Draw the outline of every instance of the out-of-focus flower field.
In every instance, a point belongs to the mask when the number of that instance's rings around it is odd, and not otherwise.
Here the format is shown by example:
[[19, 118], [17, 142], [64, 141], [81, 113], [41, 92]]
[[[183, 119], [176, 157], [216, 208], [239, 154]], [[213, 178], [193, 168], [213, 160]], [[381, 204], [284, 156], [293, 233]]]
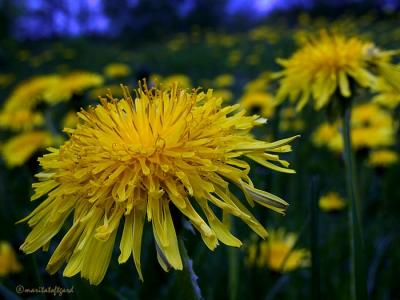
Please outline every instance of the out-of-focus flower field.
[[[27, 255], [19, 250], [29, 231], [27, 224], [15, 224], [37, 207], [37, 200], [31, 202], [32, 184], [38, 180], [33, 176], [41, 170], [37, 159], [47, 153], [49, 147], [57, 148], [69, 138], [63, 128], [75, 128], [78, 121], [76, 111], [98, 103], [98, 96], [123, 97], [122, 83], [132, 90], [145, 78], [149, 86], [170, 86], [177, 82], [186, 89], [199, 88], [206, 92], [208, 88], [227, 105], [238, 103], [250, 114], [257, 114], [268, 120], [265, 125], [257, 127], [253, 134], [260, 140], [273, 141], [301, 134], [292, 144], [293, 151], [282, 155], [297, 174], [277, 173], [253, 163], [250, 174], [255, 186], [285, 199], [290, 204], [284, 217], [257, 205], [251, 210], [270, 235], [264, 241], [236, 218], [230, 219], [230, 229], [244, 244], [238, 249], [221, 244], [212, 252], [200, 241], [199, 233], [187, 225], [183, 231], [187, 249], [204, 299], [305, 299], [311, 298], [313, 287], [312, 268], [318, 269], [321, 299], [350, 299], [350, 284], [349, 200], [347, 196], [340, 124], [335, 104], [317, 111], [310, 105], [296, 111], [296, 103], [287, 100], [277, 103], [276, 98], [280, 79], [275, 74], [283, 69], [277, 62], [278, 58], [287, 59], [311, 37], [326, 31], [373, 42], [378, 48], [400, 51], [400, 15], [377, 16], [372, 13], [355, 17], [346, 14], [333, 20], [301, 13], [294, 20], [276, 19], [243, 32], [229, 32], [193, 27], [189, 32], [176, 34], [159, 39], [136, 42], [131, 40], [73, 39], [68, 40], [4, 43], [0, 50], [0, 179], [0, 238], [0, 295], [10, 299], [26, 298], [43, 299], [43, 294], [15, 294], [16, 286], [32, 287], [45, 286], [74, 287], [74, 292], [63, 296], [72, 299], [190, 299], [185, 283], [187, 274], [179, 271], [164, 272], [158, 264], [150, 222], [145, 224], [141, 260], [144, 282], [140, 281], [132, 259], [123, 264], [118, 263], [119, 250], [116, 242], [108, 271], [100, 285], [94, 286], [78, 275], [71, 278], [63, 277], [62, 270], [53, 275], [47, 273], [44, 267], [68, 228], [64, 227], [46, 249]], [[400, 93], [383, 81], [368, 92], [361, 90], [355, 95], [352, 115], [351, 132], [358, 176], [362, 219], [365, 243], [364, 251], [367, 286], [370, 299], [399, 299], [398, 272], [400, 268], [399, 235], [400, 201], [399, 135]], [[311, 265], [311, 251], [317, 260]]]

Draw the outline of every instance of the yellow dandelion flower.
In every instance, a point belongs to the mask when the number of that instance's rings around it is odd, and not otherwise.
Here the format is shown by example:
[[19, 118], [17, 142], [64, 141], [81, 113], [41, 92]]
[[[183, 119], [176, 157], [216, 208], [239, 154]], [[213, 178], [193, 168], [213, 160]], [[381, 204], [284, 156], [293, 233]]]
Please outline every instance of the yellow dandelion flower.
[[[172, 74], [168, 76], [163, 78], [158, 78], [161, 85], [165, 87], [169, 87], [174, 85], [177, 81], [182, 87], [183, 88], [187, 88], [187, 89], [192, 87], [191, 79], [187, 76], [183, 74]], [[155, 79], [157, 79], [156, 76]]]
[[128, 76], [131, 72], [131, 69], [129, 65], [121, 63], [112, 63], [105, 66], [104, 71], [105, 76], [109, 78], [119, 78]]
[[5, 161], [7, 166], [11, 168], [19, 166], [25, 163], [34, 153], [40, 149], [44, 149], [52, 144], [53, 138], [48, 132], [44, 131], [32, 131], [28, 132], [25, 132], [15, 136], [6, 141], [2, 148], [2, 156]]
[[30, 110], [36, 106], [39, 101], [43, 99], [43, 93], [50, 87], [57, 83], [60, 78], [56, 75], [44, 75], [35, 77], [23, 82], [16, 87], [11, 94], [6, 100], [3, 110], [8, 112], [13, 111]]
[[378, 149], [380, 150], [375, 150], [370, 152], [368, 162], [370, 166], [386, 167], [392, 165], [398, 162], [399, 158], [397, 152], [391, 150], [383, 149]]
[[17, 273], [21, 271], [22, 270], [22, 266], [18, 260], [16, 255], [12, 247], [8, 242], [4, 241], [0, 241], [0, 277], [3, 277], [8, 275], [11, 273]]
[[222, 74], [218, 76], [213, 80], [213, 81], [216, 87], [221, 88], [229, 87], [233, 85], [235, 81], [235, 78], [230, 74]]
[[[352, 144], [355, 149], [369, 148], [373, 149], [384, 146], [392, 146], [395, 142], [395, 125], [393, 119], [389, 113], [373, 103], [367, 103], [355, 106], [352, 112], [351, 123], [351, 136]], [[330, 149], [336, 152], [341, 152], [343, 149], [343, 144], [341, 136], [341, 129], [338, 123], [328, 124], [330, 123], [324, 123], [316, 129], [312, 136], [312, 140], [315, 145], [319, 147], [326, 146]]]
[[246, 92], [265, 91], [266, 91], [270, 82], [270, 74], [267, 72], [263, 72], [265, 73], [261, 73], [258, 77], [251, 81], [246, 84], [244, 88]]
[[86, 90], [90, 88], [95, 87], [102, 85], [104, 79], [99, 74], [81, 71], [76, 71], [60, 77], [58, 82], [45, 91], [44, 96], [44, 100], [49, 103], [54, 104], [59, 102], [66, 101], [70, 100], [74, 94], [81, 94]]
[[296, 132], [302, 131], [305, 127], [305, 122], [299, 117], [298, 116], [298, 112], [292, 107], [286, 107], [281, 109], [280, 113], [281, 119], [280, 117], [279, 127], [280, 131], [298, 131]]
[[372, 100], [373, 102], [378, 104], [389, 109], [393, 109], [397, 107], [400, 103], [400, 92], [395, 88], [384, 80], [380, 78], [374, 88], [374, 91], [379, 94], [374, 96]]
[[44, 120], [43, 114], [40, 112], [36, 112], [28, 110], [19, 110], [17, 111], [4, 111], [0, 112], [0, 128], [5, 128], [17, 131], [24, 130], [30, 130], [34, 128], [43, 124]]
[[338, 34], [329, 34], [323, 31], [318, 38], [309, 40], [309, 42], [288, 59], [279, 59], [278, 63], [285, 68], [274, 76], [280, 78], [280, 86], [277, 96], [277, 101], [283, 101], [287, 96], [292, 101], [299, 100], [296, 108], [301, 109], [312, 97], [316, 109], [320, 109], [327, 104], [336, 91], [344, 97], [351, 97], [350, 81], [354, 81], [363, 88], [373, 88], [378, 78], [382, 78], [391, 85], [400, 91], [400, 68], [390, 63], [391, 57], [397, 53], [393, 51], [383, 51], [374, 46], [374, 44], [364, 42], [357, 38], [347, 38]]
[[246, 259], [248, 265], [255, 265], [260, 268], [267, 267], [271, 270], [278, 272], [289, 272], [302, 267], [308, 267], [310, 264], [310, 252], [306, 249], [293, 249], [297, 239], [297, 233], [286, 232], [284, 228], [280, 228], [275, 230], [270, 230], [267, 240], [259, 242], [258, 248], [253, 245], [249, 247], [248, 255]]
[[[218, 242], [237, 247], [241, 245], [241, 241], [231, 234], [228, 227], [214, 213], [217, 208], [225, 213], [239, 217], [259, 235], [265, 237], [267, 232], [240, 200], [229, 191], [228, 181], [240, 188], [250, 204], [258, 203], [279, 213], [284, 213], [287, 203], [278, 197], [254, 187], [248, 174], [251, 166], [241, 158], [246, 157], [268, 168], [287, 173], [294, 173], [277, 154], [291, 151], [290, 143], [295, 137], [269, 143], [257, 140], [249, 134], [250, 129], [265, 122], [257, 116], [246, 116], [238, 105], [222, 107], [222, 100], [213, 96], [211, 89], [207, 93], [191, 92], [174, 86], [165, 90], [154, 89], [148, 90], [145, 85], [135, 91], [136, 97], [132, 98], [124, 86], [124, 98], [118, 101], [101, 98], [101, 104], [78, 113], [80, 121], [76, 129], [68, 129], [71, 138], [58, 149], [50, 148], [50, 152], [39, 159], [43, 171], [38, 174], [39, 182], [33, 184], [35, 192], [32, 201], [46, 195], [46, 200], [21, 222], [27, 222], [32, 229], [21, 248], [25, 253], [32, 253], [44, 246], [57, 234], [70, 214], [74, 214], [73, 224], [54, 252], [46, 269], [53, 274], [65, 263], [64, 276], [73, 276], [79, 273], [93, 284], [100, 284], [108, 267], [119, 224], [124, 220], [118, 263], [124, 263], [133, 255], [135, 265], [142, 280], [140, 258], [142, 233], [145, 220], [151, 222], [160, 265], [165, 269], [182, 269], [182, 263], [170, 209], [172, 205], [185, 216], [200, 233], [205, 244], [212, 250], [217, 246]], [[199, 207], [207, 221], [197, 213], [194, 207]]]
[[320, 197], [319, 202], [319, 208], [324, 211], [327, 212], [342, 210], [346, 205], [346, 203], [342, 197], [338, 194], [335, 192], [330, 192]]
[[263, 117], [271, 117], [275, 110], [275, 102], [273, 97], [270, 93], [262, 92], [255, 91], [257, 92], [249, 92], [244, 94], [239, 100], [240, 103], [244, 108], [253, 113], [259, 114]]

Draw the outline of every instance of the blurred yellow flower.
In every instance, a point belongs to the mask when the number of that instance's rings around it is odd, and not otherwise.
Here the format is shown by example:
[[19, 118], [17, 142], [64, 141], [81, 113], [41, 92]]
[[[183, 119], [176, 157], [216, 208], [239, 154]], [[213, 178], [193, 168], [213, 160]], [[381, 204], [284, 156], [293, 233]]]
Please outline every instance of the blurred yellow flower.
[[121, 63], [112, 63], [105, 66], [104, 71], [105, 76], [109, 78], [119, 78], [128, 76], [131, 72], [131, 69], [129, 65]]
[[11, 138], [5, 142], [2, 148], [2, 155], [8, 167], [11, 168], [19, 166], [25, 163], [34, 153], [40, 149], [44, 149], [52, 144], [52, 136], [48, 132], [44, 131], [31, 131], [22, 133]]
[[251, 81], [246, 84], [244, 88], [246, 92], [262, 91], [266, 91], [270, 82], [270, 73], [268, 72], [263, 72], [265, 73], [261, 73], [258, 77]]
[[16, 255], [12, 247], [8, 242], [4, 241], [0, 241], [0, 277], [3, 277], [8, 275], [11, 273], [17, 273], [21, 271], [22, 270], [22, 266], [18, 260]]
[[[351, 131], [351, 137], [353, 146], [355, 149], [368, 148], [377, 148], [383, 146], [390, 146], [394, 144], [396, 128], [393, 119], [389, 113], [373, 103], [367, 103], [355, 106], [352, 112]], [[340, 127], [338, 123], [328, 124], [330, 123], [324, 123], [316, 129], [312, 136], [313, 143], [317, 146], [326, 146], [330, 149], [337, 152], [341, 152], [343, 148], [342, 138], [340, 132]]]
[[[259, 235], [265, 237], [267, 232], [240, 200], [230, 192], [227, 180], [242, 190], [250, 204], [258, 203], [279, 213], [284, 213], [287, 203], [278, 197], [254, 187], [248, 175], [251, 166], [242, 158], [246, 157], [266, 167], [281, 172], [294, 173], [277, 154], [291, 151], [290, 143], [295, 137], [269, 143], [254, 139], [249, 132], [253, 127], [265, 123], [256, 116], [246, 116], [238, 105], [222, 107], [222, 100], [213, 96], [211, 90], [202, 94], [197, 90], [190, 92], [175, 85], [164, 90], [154, 89], [149, 90], [145, 85], [135, 91], [135, 99], [130, 96], [128, 88], [124, 86], [124, 98], [117, 101], [103, 98], [100, 104], [78, 113], [81, 122], [77, 128], [67, 130], [71, 138], [58, 149], [50, 148], [50, 152], [39, 159], [43, 171], [36, 175], [40, 182], [32, 184], [35, 191], [32, 201], [47, 194], [47, 199], [20, 222], [27, 222], [32, 229], [21, 248], [25, 253], [32, 253], [44, 246], [57, 234], [71, 213], [75, 215], [72, 226], [59, 244], [48, 263], [47, 270], [53, 274], [66, 262], [64, 276], [69, 277], [79, 273], [93, 284], [100, 284], [108, 268], [120, 221], [124, 220], [118, 263], [125, 263], [132, 254], [140, 277], [142, 278], [140, 260], [142, 232], [146, 217], [152, 225], [159, 262], [164, 269], [182, 269], [182, 263], [170, 209], [172, 205], [184, 215], [201, 234], [204, 243], [212, 250], [221, 242], [227, 245], [237, 247], [241, 245], [241, 241], [231, 234], [228, 227], [215, 214], [215, 208], [226, 214], [237, 216]], [[201, 217], [195, 210], [194, 205], [203, 211]]]
[[266, 118], [272, 116], [275, 110], [275, 103], [274, 99], [272, 95], [268, 93], [259, 91], [253, 92], [248, 92], [243, 95], [239, 100], [240, 104], [247, 110], [252, 114], [260, 114], [261, 116]]
[[292, 107], [286, 107], [281, 109], [280, 113], [279, 130], [282, 131], [298, 131], [296, 132], [302, 131], [305, 127], [305, 122], [299, 117], [298, 116], [298, 112]]
[[228, 102], [233, 99], [233, 95], [231, 91], [227, 89], [217, 89], [213, 91], [213, 95], [218, 98], [220, 98], [224, 101], [228, 101]]
[[35, 112], [28, 110], [20, 110], [16, 111], [0, 111], [0, 128], [5, 128], [17, 131], [24, 130], [30, 130], [34, 128], [43, 124], [44, 120], [43, 114], [40, 112]]
[[378, 78], [382, 78], [391, 85], [400, 91], [400, 68], [390, 63], [390, 59], [397, 53], [393, 51], [383, 51], [374, 46], [374, 44], [364, 42], [357, 38], [347, 38], [338, 34], [329, 34], [324, 30], [318, 38], [312, 39], [288, 59], [279, 59], [278, 63], [285, 68], [274, 76], [280, 79], [280, 87], [277, 94], [277, 100], [281, 102], [288, 97], [292, 101], [299, 100], [296, 108], [301, 109], [312, 97], [316, 109], [320, 109], [327, 104], [336, 91], [344, 97], [351, 97], [350, 81], [354, 80], [357, 84], [365, 88], [373, 88]]
[[393, 109], [400, 105], [400, 92], [395, 88], [384, 80], [383, 79], [379, 79], [373, 90], [378, 94], [374, 96], [372, 100], [373, 102], [390, 109]]
[[235, 79], [232, 75], [228, 74], [222, 74], [218, 76], [213, 80], [213, 81], [216, 87], [218, 88], [222, 88], [229, 87], [233, 85], [235, 81]]
[[192, 83], [190, 78], [187, 76], [183, 74], [172, 74], [163, 78], [161, 77], [159, 82], [160, 82], [161, 85], [165, 87], [170, 87], [179, 82], [179, 83], [182, 88], [186, 88], [188, 89], [192, 87]]
[[336, 211], [341, 210], [346, 206], [346, 202], [344, 200], [338, 193], [334, 192], [330, 192], [320, 197], [319, 201], [319, 205], [320, 209], [326, 212]]
[[45, 75], [41, 76], [37, 76], [30, 79], [19, 84], [13, 91], [10, 96], [6, 99], [3, 111], [9, 112], [12, 111], [30, 110], [36, 106], [39, 101], [43, 99], [43, 93], [48, 89], [54, 85], [59, 81], [59, 77], [56, 75]]
[[102, 85], [104, 80], [103, 77], [98, 74], [89, 72], [81, 71], [76, 71], [71, 73], [64, 75], [59, 78], [58, 82], [47, 89], [44, 94], [44, 100], [49, 103], [54, 104], [59, 102], [66, 101], [70, 100], [74, 94], [80, 94], [86, 90], [90, 88], [95, 87]]
[[257, 250], [257, 244], [250, 245], [247, 258], [246, 256], [246, 264], [250, 266], [255, 265], [260, 268], [267, 267], [271, 270], [278, 272], [289, 272], [302, 267], [308, 267], [310, 264], [310, 252], [306, 249], [294, 249], [297, 238], [297, 233], [286, 232], [284, 228], [280, 228], [275, 230], [270, 230], [267, 240], [260, 242]]
[[399, 160], [398, 153], [394, 151], [385, 149], [379, 149], [370, 152], [368, 161], [369, 165], [373, 166], [386, 167], [390, 165], [396, 164]]

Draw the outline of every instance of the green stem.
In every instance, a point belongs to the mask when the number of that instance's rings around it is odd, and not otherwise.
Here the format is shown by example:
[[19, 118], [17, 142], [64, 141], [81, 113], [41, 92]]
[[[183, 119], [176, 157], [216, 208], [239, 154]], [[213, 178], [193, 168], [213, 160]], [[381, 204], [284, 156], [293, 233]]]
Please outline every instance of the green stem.
[[312, 295], [312, 299], [320, 299], [320, 266], [319, 243], [319, 213], [318, 202], [319, 198], [318, 185], [318, 177], [313, 177], [311, 183], [311, 193], [310, 197], [311, 211], [311, 259], [312, 263], [311, 266], [312, 270], [311, 277]]
[[237, 298], [238, 283], [239, 273], [238, 252], [238, 248], [230, 247], [226, 250], [228, 250], [229, 270], [229, 299], [232, 300], [236, 300]]
[[183, 299], [199, 300], [203, 299], [201, 295], [201, 291], [197, 281], [198, 279], [197, 275], [194, 273], [193, 266], [193, 262], [190, 258], [187, 252], [182, 236], [178, 236], [178, 242], [179, 250], [182, 257], [183, 269], [178, 276], [180, 277], [178, 282], [183, 295]]
[[350, 202], [349, 217], [349, 230], [351, 250], [351, 299], [355, 300], [356, 299], [361, 300], [367, 299], [366, 279], [364, 270], [363, 243], [363, 236], [361, 220], [361, 215], [360, 200], [359, 200], [355, 165], [354, 154], [352, 150], [351, 137], [351, 99], [341, 99], [343, 104], [342, 118], [343, 126], [342, 131], [344, 150], [344, 157], [346, 176], [347, 191]]

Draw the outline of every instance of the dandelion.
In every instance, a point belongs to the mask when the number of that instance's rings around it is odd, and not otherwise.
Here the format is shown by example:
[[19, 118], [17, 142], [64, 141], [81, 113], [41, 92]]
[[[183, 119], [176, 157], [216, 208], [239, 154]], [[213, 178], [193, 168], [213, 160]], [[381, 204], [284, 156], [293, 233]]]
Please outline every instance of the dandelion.
[[43, 124], [44, 120], [43, 114], [40, 112], [36, 112], [28, 110], [19, 110], [15, 111], [4, 111], [0, 112], [0, 128], [10, 129], [16, 131], [26, 130], [30, 130]]
[[399, 161], [398, 153], [394, 151], [385, 149], [378, 149], [370, 152], [368, 161], [369, 165], [376, 167], [387, 167], [391, 165], [395, 164]]
[[[395, 125], [392, 116], [385, 110], [373, 103], [367, 103], [355, 106], [352, 112], [351, 129], [351, 136], [352, 146], [358, 150], [365, 148], [373, 149], [385, 146], [392, 146], [395, 142]], [[341, 138], [341, 126], [337, 123], [324, 123], [316, 129], [312, 136], [313, 143], [319, 147], [326, 146], [331, 150], [337, 152], [343, 152], [343, 142]]]
[[4, 241], [0, 241], [0, 277], [3, 277], [8, 275], [11, 273], [17, 273], [21, 271], [22, 267], [12, 247], [8, 242]]
[[239, 101], [244, 108], [253, 113], [260, 114], [261, 116], [266, 118], [272, 116], [275, 110], [275, 102], [273, 97], [271, 94], [264, 92], [247, 92], [241, 97]]
[[[175, 82], [179, 82], [183, 89], [184, 88], [190, 88], [192, 87], [192, 83], [190, 78], [187, 76], [183, 74], [172, 74], [168, 76], [163, 78], [158, 78], [160, 84], [166, 87], [168, 87], [172, 86]], [[157, 79], [157, 76], [154, 76], [154, 79]]]
[[3, 111], [9, 112], [13, 111], [30, 110], [36, 106], [43, 98], [43, 93], [50, 87], [57, 83], [60, 78], [56, 75], [44, 75], [35, 77], [23, 82], [16, 87], [8, 98], [6, 99]]
[[235, 78], [230, 74], [222, 74], [218, 76], [214, 79], [215, 86], [219, 88], [224, 88], [229, 87], [233, 85], [235, 81]]
[[326, 212], [337, 211], [341, 210], [346, 206], [346, 202], [344, 200], [338, 193], [334, 192], [330, 192], [320, 197], [319, 202], [319, 208], [324, 211]]
[[299, 117], [297, 111], [292, 107], [286, 107], [281, 109], [280, 114], [279, 130], [282, 131], [294, 131], [298, 132], [303, 130], [305, 128], [305, 124], [304, 120]]
[[395, 109], [400, 103], [400, 92], [395, 88], [384, 80], [380, 79], [381, 80], [378, 80], [376, 86], [375, 84], [374, 90], [377, 94], [372, 98], [372, 102], [376, 103], [386, 108], [391, 109]]
[[105, 76], [109, 78], [119, 78], [128, 76], [131, 72], [131, 70], [130, 66], [122, 63], [112, 63], [105, 66], [104, 71]]
[[310, 252], [306, 249], [293, 249], [298, 238], [297, 233], [287, 232], [282, 228], [271, 230], [266, 241], [261, 241], [258, 245], [254, 244], [250, 245], [246, 262], [249, 265], [255, 265], [260, 268], [267, 267], [272, 271], [281, 272], [289, 272], [304, 267], [308, 267], [310, 264]]
[[[46, 270], [53, 274], [65, 263], [64, 276], [69, 277], [79, 273], [93, 284], [98, 284], [102, 281], [109, 264], [119, 225], [124, 220], [118, 263], [125, 263], [132, 254], [139, 277], [143, 280], [140, 260], [142, 235], [145, 219], [151, 223], [159, 262], [163, 269], [182, 269], [182, 262], [170, 209], [174, 206], [199, 231], [206, 246], [212, 250], [221, 242], [238, 248], [241, 244], [240, 240], [231, 234], [227, 225], [217, 217], [214, 210], [219, 209], [226, 215], [233, 215], [241, 219], [260, 236], [267, 237], [267, 232], [240, 200], [230, 192], [228, 181], [240, 188], [251, 205], [258, 203], [279, 213], [284, 213], [287, 203], [279, 197], [254, 187], [249, 175], [250, 165], [241, 158], [246, 157], [270, 169], [287, 173], [295, 173], [277, 154], [291, 151], [290, 143], [295, 137], [269, 143], [257, 140], [250, 135], [250, 129], [265, 122], [257, 116], [246, 116], [244, 110], [240, 110], [238, 105], [222, 107], [222, 100], [213, 96], [211, 89], [206, 93], [195, 90], [191, 93], [174, 85], [167, 89], [148, 89], [145, 84], [136, 91], [136, 97], [132, 99], [127, 88], [123, 86], [124, 98], [118, 101], [108, 94], [109, 101], [101, 97], [101, 104], [78, 113], [80, 121], [76, 129], [66, 129], [71, 138], [58, 149], [50, 148], [50, 152], [39, 159], [43, 171], [35, 175], [40, 181], [33, 184], [35, 192], [32, 201], [46, 195], [46, 199], [29, 215], [20, 222], [27, 222], [32, 229], [21, 248], [25, 253], [31, 253], [49, 244], [50, 240], [57, 234], [70, 214], [74, 215], [72, 227], [67, 232], [50, 259]], [[200, 208], [205, 219], [194, 208]]]
[[280, 103], [288, 96], [292, 102], [298, 100], [297, 108], [300, 109], [313, 98], [315, 108], [319, 109], [327, 104], [335, 92], [346, 98], [350, 97], [352, 93], [351, 83], [354, 82], [364, 88], [373, 88], [380, 77], [400, 92], [400, 67], [392, 64], [389, 60], [397, 53], [393, 51], [383, 51], [371, 43], [365, 42], [357, 38], [347, 38], [338, 34], [329, 34], [323, 31], [318, 38], [310, 39], [305, 45], [288, 59], [279, 59], [278, 63], [285, 68], [274, 76], [280, 78], [280, 87], [276, 98]]
[[53, 138], [49, 132], [43, 131], [28, 131], [15, 136], [6, 141], [2, 148], [2, 156], [7, 166], [11, 168], [16, 167], [22, 165], [36, 152], [41, 149], [44, 149], [52, 144], [53, 144]]
[[103, 77], [98, 74], [89, 72], [80, 71], [76, 71], [60, 77], [58, 82], [45, 91], [44, 98], [45, 101], [51, 104], [56, 104], [60, 102], [70, 100], [74, 94], [81, 94], [86, 90], [95, 87], [100, 86], [104, 81]]

